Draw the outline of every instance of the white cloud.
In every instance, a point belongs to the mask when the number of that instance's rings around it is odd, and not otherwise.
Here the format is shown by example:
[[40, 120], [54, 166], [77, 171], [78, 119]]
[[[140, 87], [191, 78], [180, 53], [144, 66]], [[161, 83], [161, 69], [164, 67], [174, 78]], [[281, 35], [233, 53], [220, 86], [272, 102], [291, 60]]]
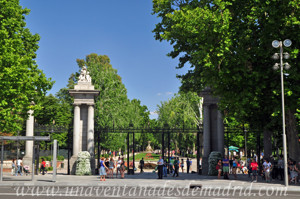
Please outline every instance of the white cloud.
[[173, 95], [173, 92], [167, 92], [163, 93], [157, 93], [157, 96], [166, 96]]
[[156, 110], [154, 111], [150, 111], [150, 119], [157, 119], [158, 117], [157, 111]]
[[150, 115], [158, 115], [156, 110], [154, 111], [150, 111]]

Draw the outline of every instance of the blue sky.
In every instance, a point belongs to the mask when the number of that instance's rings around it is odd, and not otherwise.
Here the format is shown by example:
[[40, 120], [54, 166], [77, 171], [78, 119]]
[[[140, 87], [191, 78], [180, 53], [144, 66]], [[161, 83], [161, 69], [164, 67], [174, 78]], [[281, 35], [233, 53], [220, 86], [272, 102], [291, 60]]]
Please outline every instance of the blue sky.
[[[141, 100], [141, 105], [146, 105], [151, 112], [154, 112], [161, 101], [165, 101], [172, 97], [174, 93], [177, 93], [181, 82], [176, 78], [176, 74], [180, 74], [185, 73], [186, 69], [182, 70], [175, 69], [179, 60], [174, 60], [165, 55], [171, 50], [171, 46], [166, 42], [160, 42], [155, 40], [152, 31], [159, 20], [156, 16], [151, 15], [152, 9], [152, 0], [21, 0], [20, 3], [24, 7], [28, 8], [32, 11], [26, 18], [27, 26], [33, 34], [38, 33], [41, 37], [39, 44], [40, 48], [37, 52], [37, 63], [49, 79], [50, 76], [56, 82], [49, 93], [55, 94], [61, 88], [66, 87], [68, 79], [71, 73], [78, 71], [78, 67], [76, 61], [77, 58], [83, 59], [87, 55], [91, 53], [106, 55], [110, 58], [113, 68], [117, 69], [127, 90], [129, 99], [135, 98]], [[157, 118], [153, 114], [150, 118]]]

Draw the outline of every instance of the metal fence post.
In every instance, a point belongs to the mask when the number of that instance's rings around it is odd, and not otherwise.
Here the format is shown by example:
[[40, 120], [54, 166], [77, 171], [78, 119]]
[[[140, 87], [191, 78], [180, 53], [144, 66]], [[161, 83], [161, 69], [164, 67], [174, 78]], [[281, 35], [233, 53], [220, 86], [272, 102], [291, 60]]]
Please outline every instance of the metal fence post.
[[0, 181], [3, 181], [3, 166], [4, 152], [4, 140], [2, 141], [1, 152], [1, 172]]
[[34, 180], [35, 170], [35, 143], [33, 139], [33, 147], [32, 162], [32, 174], [31, 178], [32, 176], [31, 180], [33, 181]]
[[135, 166], [135, 135], [134, 131], [132, 132], [133, 136], [133, 152], [132, 150], [133, 154], [133, 173], [131, 174], [134, 174]]
[[197, 141], [196, 139], [197, 149], [197, 173], [200, 174], [200, 164], [199, 166], [200, 158], [200, 139], [199, 141], [200, 137], [200, 129], [198, 129], [197, 134], [197, 139], [196, 137]]
[[130, 174], [129, 169], [129, 155], [130, 151], [129, 144], [129, 132], [128, 130], [127, 137], [127, 173]]
[[53, 145], [53, 162], [52, 167], [53, 165], [53, 174], [52, 181], [55, 182], [56, 182], [56, 178], [57, 166], [57, 140], [54, 140]]

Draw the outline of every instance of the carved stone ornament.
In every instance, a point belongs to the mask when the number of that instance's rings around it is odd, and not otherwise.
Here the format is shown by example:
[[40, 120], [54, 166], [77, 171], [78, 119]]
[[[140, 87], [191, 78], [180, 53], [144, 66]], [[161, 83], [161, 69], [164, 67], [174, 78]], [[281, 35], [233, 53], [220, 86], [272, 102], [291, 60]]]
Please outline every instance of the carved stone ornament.
[[83, 66], [82, 70], [81, 68], [81, 72], [79, 76], [79, 81], [77, 82], [91, 82], [91, 76], [90, 76], [88, 71], [87, 70], [86, 66]]

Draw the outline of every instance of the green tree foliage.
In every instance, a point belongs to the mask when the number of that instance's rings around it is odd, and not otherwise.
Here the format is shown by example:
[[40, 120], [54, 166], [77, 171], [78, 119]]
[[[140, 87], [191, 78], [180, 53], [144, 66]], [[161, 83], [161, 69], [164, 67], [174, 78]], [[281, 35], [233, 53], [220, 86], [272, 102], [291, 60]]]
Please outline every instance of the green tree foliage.
[[[250, 128], [257, 129], [265, 132], [274, 129], [274, 120], [273, 113], [281, 111], [280, 90], [280, 73], [271, 69], [275, 62], [271, 57], [279, 49], [275, 49], [270, 45], [274, 39], [283, 40], [287, 38], [292, 39], [293, 45], [286, 50], [292, 55], [289, 61], [292, 67], [289, 71], [289, 76], [285, 76], [285, 88], [287, 115], [290, 121], [294, 121], [300, 94], [299, 56], [295, 56], [299, 53], [299, 42], [300, 34], [299, 27], [300, 5], [299, 0], [285, 0], [281, 1], [271, 0], [264, 1], [256, 0], [245, 1], [195, 0], [153, 0], [153, 13], [161, 19], [154, 30], [156, 39], [169, 41], [174, 48], [169, 54], [172, 58], [180, 57], [179, 69], [189, 64], [191, 69], [187, 74], [180, 76], [182, 83], [181, 90], [186, 91], [192, 90], [198, 92], [208, 85], [212, 88], [216, 96], [221, 96], [220, 108], [226, 111], [227, 116], [236, 117], [240, 123], [250, 123]], [[290, 156], [296, 159], [300, 151], [299, 143], [292, 143], [291, 140], [296, 140], [298, 132], [297, 127], [298, 122], [287, 122], [287, 131], [288, 137], [293, 137], [289, 141], [289, 149], [296, 149], [290, 152]]]
[[86, 59], [84, 60], [77, 59], [77, 64], [81, 67], [85, 64], [91, 75], [93, 84], [100, 92], [100, 93], [96, 102], [95, 112], [95, 116], [97, 123], [103, 127], [108, 126], [112, 127], [113, 123], [119, 127], [128, 127], [129, 124], [128, 117], [125, 110], [130, 102], [127, 96], [127, 91], [124, 85], [121, 80], [121, 77], [117, 74], [117, 70], [112, 67], [110, 63], [110, 59], [105, 55], [98, 55], [93, 53], [86, 56]]
[[[86, 56], [85, 60], [81, 59], [77, 59], [77, 62], [80, 68], [86, 65], [91, 76], [93, 85], [101, 92], [95, 102], [95, 119], [97, 127], [114, 129], [112, 128], [128, 128], [131, 122], [136, 128], [145, 126], [149, 120], [149, 112], [146, 106], [142, 106], [139, 100], [134, 99], [130, 101], [127, 96], [127, 91], [120, 77], [110, 63], [110, 59], [105, 55], [98, 55], [94, 53]], [[124, 148], [125, 144], [126, 134], [121, 134], [112, 133], [105, 135], [104, 142], [100, 142], [102, 146], [107, 149], [116, 150], [120, 148]], [[140, 137], [136, 138], [140, 140]], [[76, 76], [78, 77], [79, 72]]]
[[[224, 120], [225, 129], [225, 133], [224, 137], [226, 141], [225, 142], [226, 147], [233, 146], [239, 147], [240, 149], [245, 148], [243, 149], [247, 148], [247, 151], [256, 151], [257, 143], [256, 132], [249, 129], [249, 125], [247, 124], [242, 124], [233, 117], [226, 117]], [[244, 145], [247, 144], [247, 146]]]
[[[41, 108], [35, 112], [35, 119], [38, 124], [46, 125], [50, 125], [54, 124], [60, 126], [65, 126], [67, 129], [72, 120], [72, 109], [71, 105], [61, 98], [58, 98], [50, 94], [51, 95], [47, 96], [41, 100], [39, 105]], [[66, 147], [67, 145], [67, 133], [69, 132], [54, 132], [56, 133], [51, 133], [52, 140], [53, 139], [57, 139], [60, 146], [61, 147]], [[61, 94], [64, 90], [65, 89], [61, 89], [58, 93], [57, 95], [61, 95]], [[49, 132], [42, 132], [41, 135], [49, 135]], [[45, 145], [45, 143], [41, 142], [42, 149]]]
[[[177, 129], [192, 128], [196, 129], [196, 126], [201, 127], [202, 123], [202, 98], [197, 95], [198, 94], [191, 92], [186, 93], [181, 93], [177, 94], [171, 99], [167, 101], [161, 103], [158, 107], [158, 125], [163, 128], [166, 123], [171, 129]], [[191, 148], [196, 143], [195, 138], [195, 133], [187, 134], [180, 133], [179, 129], [178, 132], [172, 133], [171, 138], [174, 141], [171, 147], [183, 149]]]
[[36, 51], [38, 48], [39, 34], [32, 35], [26, 26], [25, 19], [25, 15], [29, 14], [29, 9], [23, 9], [19, 4], [19, 0], [0, 0], [0, 86], [1, 90], [0, 95], [0, 131], [10, 133], [16, 132], [22, 128], [23, 122], [27, 117], [27, 112], [30, 108], [35, 110], [36, 106], [30, 106], [32, 100], [33, 101], [38, 104], [39, 96], [43, 96], [52, 86], [52, 82], [46, 78], [43, 72], [38, 68], [34, 59], [36, 58]]

